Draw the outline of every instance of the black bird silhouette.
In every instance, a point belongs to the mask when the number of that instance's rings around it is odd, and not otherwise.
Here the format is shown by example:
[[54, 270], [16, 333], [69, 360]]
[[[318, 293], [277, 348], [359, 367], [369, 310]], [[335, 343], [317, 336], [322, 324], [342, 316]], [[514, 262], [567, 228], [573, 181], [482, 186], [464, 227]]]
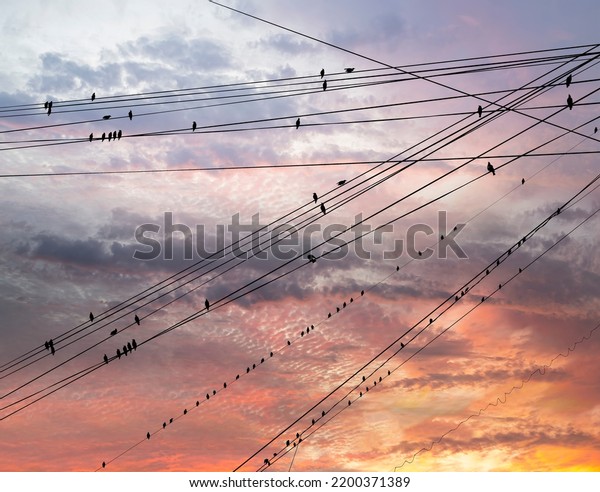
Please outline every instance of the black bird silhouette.
[[478, 106], [478, 111], [477, 109], [479, 117], [483, 116], [482, 115], [483, 109], [481, 105]]
[[96, 97], [95, 93], [96, 92], [92, 93], [91, 98], [92, 103], [94, 101]]
[[139, 327], [140, 324], [140, 320], [137, 314], [134, 316], [134, 320]]
[[45, 345], [46, 350], [49, 350], [50, 348], [48, 341], [45, 341], [44, 345]]
[[110, 335], [113, 336], [117, 334], [118, 331], [115, 327], [115, 329], [111, 331]]
[[133, 351], [133, 348], [130, 341], [129, 343], [128, 341], [127, 346], [127, 347], [130, 353]]
[[123, 353], [126, 357], [128, 354], [128, 350], [126, 345], [124, 345], [123, 348]]
[[128, 116], [130, 120], [132, 120], [133, 114], [131, 110], [128, 112]]
[[111, 118], [111, 115], [104, 115], [103, 118], [105, 120], [107, 120]]
[[109, 132], [108, 137], [108, 138], [109, 143], [112, 139], [112, 132]]
[[44, 109], [46, 109], [47, 111], [48, 107], [48, 102], [47, 100], [44, 104]]
[[323, 85], [323, 90], [324, 92], [327, 88], [327, 82], [328, 81], [324, 80]]
[[318, 195], [315, 193], [313, 193], [313, 197], [315, 204], [317, 203], [318, 199]]
[[210, 304], [207, 298], [205, 301], [205, 307], [208, 312], [209, 310]]
[[136, 350], [137, 348], [137, 343], [135, 339], [132, 339], [132, 343], [131, 341], [133, 349]]
[[594, 129], [594, 134], [597, 133], [598, 129], [596, 126]]
[[574, 103], [572, 98], [570, 94], [569, 93], [567, 100], [567, 104], [569, 108], [569, 110], [572, 110]]
[[89, 137], [89, 141], [92, 142], [93, 138], [93, 133], [90, 133]]
[[300, 119], [299, 117], [296, 121], [295, 127], [297, 128], [295, 129], [298, 129], [300, 125]]
[[167, 422], [163, 422], [163, 429], [165, 429], [167, 424], [165, 423]]
[[48, 109], [47, 113], [48, 117], [50, 115], [52, 110], [51, 106], [49, 106]]
[[569, 74], [566, 79], [566, 87], [568, 88], [570, 85], [572, 81], [572, 74]]
[[338, 307], [336, 307], [336, 312], [338, 312], [339, 314], [340, 308]]
[[192, 131], [195, 131], [197, 127], [197, 125], [196, 121], [193, 121], [192, 127]]
[[495, 175], [495, 170], [493, 166], [489, 161], [487, 165], [487, 170], [488, 172], [492, 172], [493, 175]]
[[344, 185], [346, 182], [346, 180], [341, 180], [337, 182], [337, 185], [340, 186]]
[[404, 348], [405, 346], [405, 345], [402, 341], [401, 343], [401, 348]]
[[120, 360], [121, 354], [120, 349], [116, 349], [118, 350], [116, 352], [118, 357]]
[[102, 135], [101, 139], [102, 143], [104, 141], [106, 137], [106, 133], [104, 132]]
[[361, 290], [361, 296], [365, 295], [364, 294], [364, 290]]
[[314, 255], [310, 254], [309, 255], [308, 253], [307, 258], [311, 263], [314, 263], [318, 260], [317, 259]]
[[148, 432], [146, 436], [148, 440], [149, 440], [151, 436], [149, 432]]
[[108, 357], [105, 353], [104, 356], [104, 361], [107, 365], [109, 361], [108, 362]]
[[122, 136], [122, 130], [118, 130], [117, 139], [118, 137], [119, 141]]
[[525, 184], [525, 180], [523, 177], [521, 182], [523, 186], [524, 182]]
[[93, 322], [94, 320], [94, 316], [92, 312], [89, 313], [89, 318], [90, 322]]
[[323, 78], [325, 74], [325, 71], [323, 67], [320, 72], [320, 77]]
[[55, 351], [53, 341], [51, 338], [48, 343], [49, 343], [49, 345], [51, 352], [52, 355], [55, 355]]
[[52, 109], [53, 101], [49, 101], [48, 106], [49, 109]]
[[104, 462], [102, 462], [102, 468], [105, 468], [106, 467], [106, 463]]
[[321, 203], [320, 208], [323, 214], [325, 215], [326, 213], [326, 209], [323, 203]]
[[429, 322], [431, 323], [429, 324], [433, 323], [433, 318], [430, 318]]
[[352, 73], [354, 71], [354, 67], [347, 67], [349, 68], [345, 68], [345, 72], [348, 73]]
[[345, 308], [347, 306], [346, 302], [343, 302], [343, 306], [341, 307]]

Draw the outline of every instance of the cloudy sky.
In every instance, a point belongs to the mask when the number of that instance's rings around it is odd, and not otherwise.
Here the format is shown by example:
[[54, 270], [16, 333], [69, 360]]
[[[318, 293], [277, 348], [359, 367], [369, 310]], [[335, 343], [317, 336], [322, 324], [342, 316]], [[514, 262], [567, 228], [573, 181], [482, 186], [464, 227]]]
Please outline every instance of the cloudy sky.
[[[0, 225], [0, 393], [0, 471], [89, 471], [106, 464], [111, 471], [201, 471], [257, 470], [269, 457], [272, 470], [390, 471], [399, 466], [405, 471], [600, 470], [600, 337], [599, 320], [600, 258], [597, 247], [599, 194], [593, 181], [598, 173], [597, 107], [600, 6], [595, 0], [559, 1], [230, 1], [226, 4], [299, 32], [295, 34], [204, 1], [7, 1], [0, 22]], [[236, 240], [242, 238], [241, 252], [205, 257]], [[386, 227], [337, 251], [336, 246], [388, 222]], [[138, 350], [117, 356], [134, 338]], [[362, 233], [343, 230], [362, 220]], [[284, 241], [267, 249], [271, 237]], [[55, 354], [43, 347], [52, 338]], [[570, 206], [546, 222], [567, 201]], [[100, 141], [114, 132], [123, 138]]]

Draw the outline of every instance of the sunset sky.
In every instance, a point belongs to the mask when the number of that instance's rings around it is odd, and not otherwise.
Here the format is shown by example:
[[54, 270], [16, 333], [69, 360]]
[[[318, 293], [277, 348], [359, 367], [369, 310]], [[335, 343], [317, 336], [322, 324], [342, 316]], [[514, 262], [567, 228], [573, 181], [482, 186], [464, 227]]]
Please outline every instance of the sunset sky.
[[[599, 5], [597, 1], [328, 1], [222, 0], [228, 5], [298, 32], [294, 33], [204, 1], [6, 1], [0, 19], [0, 200], [0, 471], [94, 471], [105, 461], [107, 471], [205, 471], [258, 470], [268, 457], [279, 471], [441, 471], [600, 471], [600, 255], [598, 243], [600, 195], [595, 182], [533, 236], [528, 234], [598, 176], [600, 77]], [[294, 225], [298, 245], [278, 246], [292, 261], [268, 251], [245, 261], [237, 257], [203, 260], [197, 251], [231, 244], [235, 221], [247, 228], [254, 222], [264, 226]], [[320, 243], [365, 218], [363, 229], [391, 225], [333, 254], [334, 245], [357, 237], [354, 229], [325, 244]], [[172, 285], [116, 313], [115, 306], [172, 277]], [[115, 353], [134, 338], [139, 348], [125, 357]], [[66, 379], [89, 369], [95, 370], [49, 395]], [[98, 137], [120, 129], [123, 139], [101, 142]], [[509, 106], [525, 96], [531, 97], [508, 112], [485, 100]], [[182, 231], [188, 229], [193, 258], [187, 258]], [[201, 270], [183, 280], [175, 275], [193, 265]], [[156, 258], [143, 260], [154, 246], [161, 246]], [[43, 348], [53, 338], [56, 355]]]

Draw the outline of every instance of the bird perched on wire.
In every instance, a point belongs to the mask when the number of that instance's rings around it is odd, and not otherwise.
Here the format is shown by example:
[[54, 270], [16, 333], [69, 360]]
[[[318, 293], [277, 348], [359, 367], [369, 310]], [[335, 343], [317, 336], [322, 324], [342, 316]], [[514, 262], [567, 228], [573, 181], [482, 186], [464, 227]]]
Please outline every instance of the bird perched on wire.
[[89, 313], [89, 318], [90, 322], [93, 322], [94, 320], [94, 316], [92, 312]]
[[105, 120], [107, 120], [111, 118], [111, 115], [104, 115], [103, 118]]
[[566, 79], [566, 87], [568, 88], [570, 85], [572, 81], [572, 74], [569, 74]]
[[570, 94], [569, 94], [567, 99], [567, 103], [569, 110], [572, 110], [574, 103], [574, 102]]
[[487, 171], [493, 173], [491, 174], [495, 175], [495, 169], [493, 165], [489, 162], [488, 161], [487, 167]]
[[315, 203], [316, 204], [318, 200], [318, 195], [315, 193], [313, 193], [313, 199]]
[[116, 328], [110, 332], [110, 334], [111, 336], [115, 336], [117, 334], [118, 330]]
[[337, 185], [340, 186], [344, 185], [346, 182], [346, 180], [341, 180], [337, 182]]
[[205, 307], [208, 312], [209, 310], [210, 304], [207, 298], [205, 301]]
[[480, 118], [482, 115], [483, 109], [481, 105], [479, 105], [478, 108], [478, 114]]
[[102, 143], [104, 141], [106, 137], [106, 133], [104, 131], [101, 138]]
[[109, 132], [108, 137], [108, 138], [109, 143], [112, 139], [112, 132]]
[[345, 72], [348, 73], [352, 73], [354, 71], [354, 67], [347, 67], [349, 68], [345, 68]]
[[49, 343], [49, 345], [51, 352], [52, 355], [55, 355], [55, 350], [54, 346], [53, 341], [51, 338], [48, 343]]
[[325, 71], [323, 67], [320, 72], [320, 75], [321, 79], [324, 77], [325, 73]]
[[94, 101], [96, 97], [95, 93], [96, 92], [92, 93], [91, 98], [92, 103]]
[[119, 141], [122, 136], [122, 130], [118, 130], [117, 137]]
[[327, 82], [328, 81], [324, 80], [323, 85], [323, 91], [326, 91], [327, 87]]
[[314, 263], [318, 260], [317, 259], [314, 255], [310, 254], [309, 255], [308, 253], [307, 258], [311, 263]]
[[296, 129], [298, 129], [300, 125], [300, 119], [299, 117], [296, 121], [295, 125]]
[[136, 350], [137, 348], [137, 343], [135, 339], [132, 339], [132, 343], [131, 341], [133, 349]]
[[137, 314], [134, 316], [134, 320], [139, 327], [140, 324], [140, 319]]
[[197, 125], [196, 121], [193, 121], [192, 128], [193, 133], [196, 130], [197, 126]]
[[128, 112], [128, 116], [130, 120], [132, 120], [133, 114], [131, 110]]
[[92, 142], [93, 140], [93, 133], [90, 133], [89, 137], [89, 141]]
[[323, 214], [325, 215], [326, 213], [326, 209], [324, 204], [322, 203], [321, 202], [320, 208]]
[[103, 357], [105, 364], [108, 364], [109, 360], [108, 361], [108, 357], [105, 353], [104, 355], [104, 359]]

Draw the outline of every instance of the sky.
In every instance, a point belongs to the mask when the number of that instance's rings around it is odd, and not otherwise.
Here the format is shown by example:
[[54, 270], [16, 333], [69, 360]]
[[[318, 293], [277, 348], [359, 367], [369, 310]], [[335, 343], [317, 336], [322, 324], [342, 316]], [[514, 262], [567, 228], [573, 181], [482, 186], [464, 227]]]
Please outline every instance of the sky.
[[[595, 135], [598, 76], [598, 2], [518, 1], [226, 1], [227, 5], [297, 32], [291, 32], [204, 1], [114, 1], [7, 1], [0, 19], [0, 307], [0, 471], [94, 471], [106, 463], [106, 471], [244, 471], [260, 470], [268, 458], [272, 471], [600, 471], [600, 335], [599, 331], [600, 257], [597, 245], [599, 192], [592, 187], [577, 195], [599, 172]], [[201, 256], [234, 243], [237, 223], [243, 240], [260, 225], [276, 239], [293, 225], [295, 231], [277, 247], [250, 258]], [[355, 230], [335, 236], [364, 218], [363, 230], [386, 227], [340, 250], [334, 247], [357, 236]], [[513, 109], [503, 110], [542, 83], [547, 89]], [[169, 278], [169, 288], [141, 299], [138, 294]], [[483, 71], [468, 66], [510, 61], [523, 62]], [[137, 350], [117, 357], [116, 350], [136, 339]], [[124, 138], [102, 142], [99, 135], [120, 130]], [[240, 249], [259, 251], [250, 237]], [[562, 56], [532, 65], [527, 59]], [[183, 280], [176, 274], [203, 267]], [[56, 339], [54, 356], [43, 346]]]

